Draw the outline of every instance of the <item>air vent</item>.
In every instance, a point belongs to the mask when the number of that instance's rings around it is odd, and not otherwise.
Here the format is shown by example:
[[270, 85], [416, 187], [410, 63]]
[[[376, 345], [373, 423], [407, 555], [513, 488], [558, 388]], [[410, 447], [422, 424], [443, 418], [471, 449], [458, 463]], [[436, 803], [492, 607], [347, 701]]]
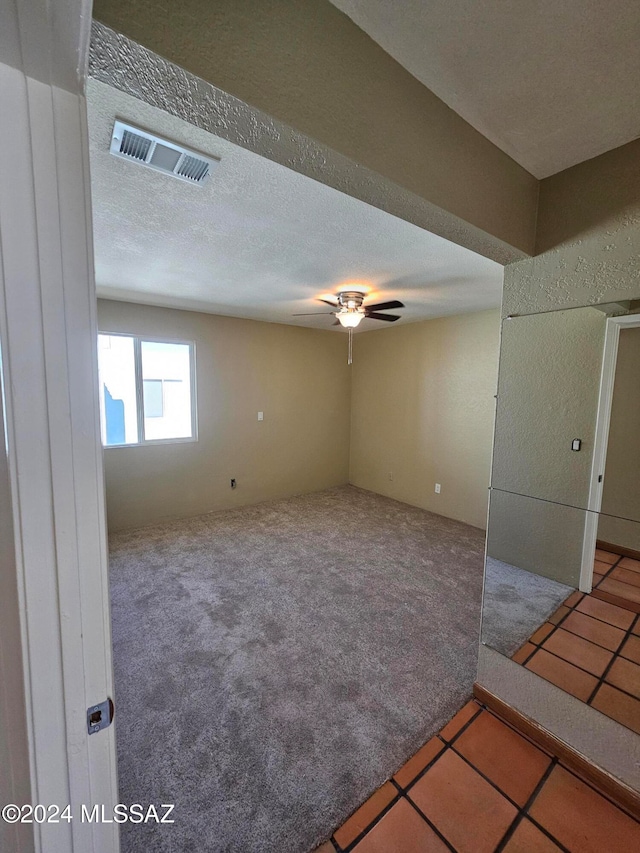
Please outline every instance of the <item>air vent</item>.
[[119, 153], [138, 160], [145, 161], [150, 148], [152, 144], [151, 140], [143, 137], [126, 129], [123, 134], [119, 149]]
[[149, 133], [116, 120], [113, 130], [110, 151], [114, 155], [143, 164], [149, 167], [193, 184], [203, 185], [219, 160], [204, 156]]

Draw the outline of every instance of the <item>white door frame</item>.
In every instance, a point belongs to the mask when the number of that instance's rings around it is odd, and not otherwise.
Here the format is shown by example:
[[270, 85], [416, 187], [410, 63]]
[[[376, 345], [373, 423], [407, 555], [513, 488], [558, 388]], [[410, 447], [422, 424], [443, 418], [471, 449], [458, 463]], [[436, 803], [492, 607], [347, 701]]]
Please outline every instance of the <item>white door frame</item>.
[[630, 314], [621, 316], [607, 318], [606, 326], [596, 424], [588, 501], [584, 532], [582, 560], [579, 589], [584, 592], [590, 592], [592, 588], [593, 564], [597, 538], [598, 518], [601, 509], [610, 423], [620, 331], [624, 328], [640, 327], [640, 314]]
[[5, 0], [0, 9], [0, 72], [0, 174], [0, 329], [8, 462], [14, 533], [24, 687], [31, 802], [72, 808], [73, 822], [33, 823], [33, 849], [45, 853], [118, 853], [118, 825], [82, 822], [80, 805], [104, 805], [108, 814], [118, 800], [114, 726], [89, 736], [86, 721], [86, 709], [113, 694], [103, 473], [98, 410], [96, 301], [93, 262], [87, 126], [84, 96], [91, 16], [91, 0]]

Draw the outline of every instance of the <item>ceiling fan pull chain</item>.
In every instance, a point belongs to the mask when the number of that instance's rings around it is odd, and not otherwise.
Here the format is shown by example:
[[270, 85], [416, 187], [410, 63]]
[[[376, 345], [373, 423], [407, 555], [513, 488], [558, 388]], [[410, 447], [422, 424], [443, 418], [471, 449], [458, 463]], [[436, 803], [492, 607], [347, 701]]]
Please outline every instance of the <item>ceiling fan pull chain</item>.
[[350, 365], [352, 364], [353, 344], [353, 328], [348, 328], [348, 364]]

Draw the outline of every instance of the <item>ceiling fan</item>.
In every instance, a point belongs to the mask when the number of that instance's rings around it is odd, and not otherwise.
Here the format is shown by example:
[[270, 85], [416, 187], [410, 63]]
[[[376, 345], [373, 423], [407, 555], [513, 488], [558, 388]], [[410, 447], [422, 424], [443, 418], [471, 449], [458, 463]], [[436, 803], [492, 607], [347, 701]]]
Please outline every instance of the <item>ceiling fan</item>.
[[348, 364], [352, 364], [353, 340], [353, 330], [365, 318], [390, 322], [394, 322], [400, 319], [399, 315], [379, 313], [390, 309], [406, 307], [398, 299], [366, 306], [363, 305], [365, 295], [362, 291], [346, 290], [336, 293], [336, 301], [324, 299], [318, 300], [338, 310], [327, 312], [298, 313], [292, 316], [309, 316], [321, 314], [330, 314], [336, 317], [334, 325], [341, 325], [349, 330], [348, 355]]
[[336, 294], [336, 301], [324, 299], [318, 300], [339, 310], [328, 312], [316, 312], [295, 314], [292, 316], [308, 316], [322, 314], [334, 314], [336, 318], [334, 325], [341, 325], [346, 328], [354, 328], [358, 326], [362, 319], [366, 318], [390, 322], [394, 322], [400, 319], [399, 315], [384, 314], [379, 312], [391, 309], [405, 307], [403, 303], [397, 300], [389, 301], [366, 306], [363, 305], [365, 294], [360, 291], [341, 291]]

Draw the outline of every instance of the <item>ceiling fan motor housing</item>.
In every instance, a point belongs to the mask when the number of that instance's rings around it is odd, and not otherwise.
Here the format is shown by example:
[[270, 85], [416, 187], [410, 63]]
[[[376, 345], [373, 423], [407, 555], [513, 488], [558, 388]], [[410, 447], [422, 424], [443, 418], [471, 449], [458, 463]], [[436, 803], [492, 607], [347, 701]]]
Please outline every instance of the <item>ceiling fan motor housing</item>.
[[361, 307], [364, 300], [365, 295], [363, 292], [355, 291], [342, 291], [337, 294], [338, 303], [343, 308], [352, 309], [357, 309]]

